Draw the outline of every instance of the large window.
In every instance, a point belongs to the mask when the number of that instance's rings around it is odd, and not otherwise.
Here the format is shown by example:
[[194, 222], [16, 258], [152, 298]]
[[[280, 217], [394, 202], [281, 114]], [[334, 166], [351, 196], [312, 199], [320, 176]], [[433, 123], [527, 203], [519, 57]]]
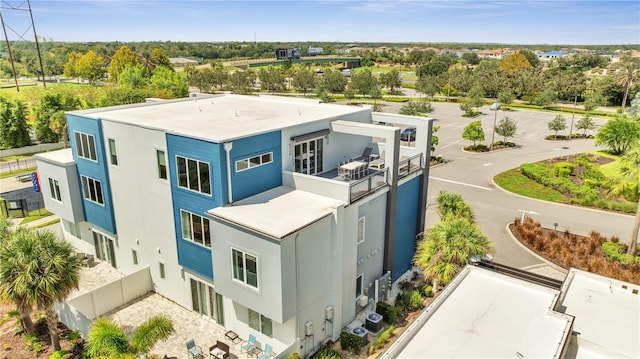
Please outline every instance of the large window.
[[110, 157], [110, 161], [112, 165], [118, 165], [118, 158], [117, 153], [116, 144], [114, 139], [108, 139], [109, 149]]
[[83, 158], [95, 161], [97, 161], [96, 148], [94, 136], [87, 134], [79, 132], [74, 132], [76, 151], [77, 156]]
[[165, 152], [161, 150], [156, 150], [156, 154], [158, 171], [158, 177], [162, 179], [167, 179], [167, 168], [166, 161]]
[[186, 158], [185, 157], [177, 156], [178, 182], [178, 186], [184, 188], [206, 194], [211, 194], [210, 177], [210, 171], [208, 163]]
[[81, 176], [82, 182], [83, 191], [83, 195], [85, 199], [98, 204], [104, 205], [104, 201], [101, 183], [100, 181], [86, 176]]
[[233, 278], [255, 288], [258, 288], [258, 272], [257, 274], [258, 262], [257, 257], [239, 250], [232, 248], [232, 266]]
[[56, 179], [49, 178], [49, 183], [51, 195], [51, 198], [59, 202], [62, 202], [61, 197], [60, 189], [59, 185], [59, 181]]
[[272, 326], [272, 320], [269, 318], [261, 314], [250, 309], [248, 309], [249, 322], [249, 326], [253, 329], [260, 332], [265, 335], [270, 336], [268, 337], [273, 337]]
[[181, 211], [182, 233], [183, 239], [191, 241], [207, 247], [211, 248], [210, 222], [208, 219], [189, 212], [182, 210]]
[[273, 162], [273, 152], [268, 152], [270, 153], [266, 153], [248, 158], [236, 161], [236, 172], [240, 172], [248, 169], [253, 168]]

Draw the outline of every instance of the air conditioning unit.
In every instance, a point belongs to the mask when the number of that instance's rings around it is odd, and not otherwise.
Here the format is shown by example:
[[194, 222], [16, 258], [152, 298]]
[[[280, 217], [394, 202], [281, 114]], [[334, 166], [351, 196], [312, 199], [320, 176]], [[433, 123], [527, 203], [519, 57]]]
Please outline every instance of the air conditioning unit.
[[368, 303], [368, 297], [364, 295], [358, 298], [358, 305], [361, 307], [365, 307]]

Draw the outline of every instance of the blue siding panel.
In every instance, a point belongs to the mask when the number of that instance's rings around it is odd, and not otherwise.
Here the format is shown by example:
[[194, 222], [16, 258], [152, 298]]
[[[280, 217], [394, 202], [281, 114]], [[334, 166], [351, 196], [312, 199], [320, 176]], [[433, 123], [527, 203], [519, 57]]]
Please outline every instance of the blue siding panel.
[[[83, 210], [87, 222], [116, 235], [116, 228], [112, 203], [110, 186], [107, 168], [107, 162], [102, 131], [101, 121], [70, 114], [67, 114], [67, 121], [73, 156], [77, 166], [79, 183], [82, 183], [80, 175], [83, 175], [100, 181], [103, 193], [104, 206], [98, 204], [87, 200], [83, 197]], [[94, 136], [96, 148], [96, 162], [82, 158], [77, 156], [76, 143], [74, 133], [76, 131]]]
[[[281, 131], [278, 131], [233, 141], [233, 147], [230, 153], [232, 178], [232, 188], [233, 200], [237, 201], [282, 185]], [[273, 162], [238, 172], [236, 172], [235, 167], [236, 161], [263, 154], [269, 152], [273, 152]]]
[[417, 177], [398, 187], [398, 203], [396, 217], [394, 252], [392, 275], [392, 280], [395, 281], [404, 273], [411, 268], [413, 258], [415, 251], [417, 225], [418, 221], [419, 206], [420, 177]]
[[[182, 238], [180, 209], [208, 218], [204, 211], [227, 204], [227, 189], [225, 152], [221, 144], [169, 134], [167, 134], [167, 144], [169, 172], [173, 202], [175, 232], [177, 240], [178, 261], [180, 265], [209, 279], [213, 279], [212, 250]], [[178, 187], [177, 174], [176, 155], [208, 163], [210, 169], [211, 195], [204, 194]]]

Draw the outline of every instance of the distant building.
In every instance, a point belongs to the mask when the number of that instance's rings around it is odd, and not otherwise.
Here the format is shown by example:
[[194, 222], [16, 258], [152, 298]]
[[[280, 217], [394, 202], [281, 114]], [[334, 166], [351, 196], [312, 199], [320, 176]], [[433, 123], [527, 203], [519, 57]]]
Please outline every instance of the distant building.
[[562, 51], [549, 51], [547, 52], [539, 52], [536, 54], [539, 60], [542, 61], [552, 61], [559, 58], [567, 57], [569, 56], [566, 52]]
[[196, 60], [182, 57], [178, 57], [176, 58], [169, 58], [170, 63], [175, 67], [190, 65], [197, 65], [200, 63]]

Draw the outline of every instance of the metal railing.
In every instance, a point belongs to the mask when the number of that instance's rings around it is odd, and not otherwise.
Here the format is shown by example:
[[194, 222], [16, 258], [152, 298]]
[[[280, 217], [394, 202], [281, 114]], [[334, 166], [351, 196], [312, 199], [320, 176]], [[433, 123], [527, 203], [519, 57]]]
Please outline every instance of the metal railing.
[[417, 172], [423, 168], [422, 152], [403, 160], [399, 161], [398, 170], [398, 178], [400, 179], [405, 177], [412, 173]]
[[388, 167], [380, 170], [375, 170], [369, 169], [370, 174], [366, 176], [359, 180], [351, 182], [349, 185], [349, 194], [350, 204], [361, 198], [375, 191], [388, 185]]

